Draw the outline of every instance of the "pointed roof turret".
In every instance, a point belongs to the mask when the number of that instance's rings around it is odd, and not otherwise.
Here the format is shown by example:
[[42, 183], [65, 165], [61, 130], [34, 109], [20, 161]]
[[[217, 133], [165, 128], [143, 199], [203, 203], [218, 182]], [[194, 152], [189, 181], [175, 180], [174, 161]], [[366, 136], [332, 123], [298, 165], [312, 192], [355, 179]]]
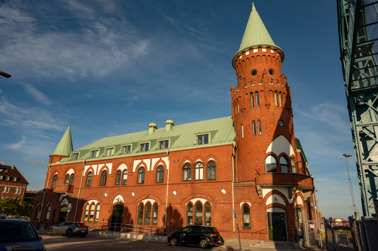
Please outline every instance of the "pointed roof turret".
[[258, 13], [253, 2], [252, 8], [247, 24], [240, 46], [239, 51], [235, 55], [233, 59], [233, 66], [236, 59], [236, 57], [242, 52], [252, 47], [262, 46], [267, 48], [272, 47], [277, 48], [282, 54], [282, 60], [283, 62], [284, 55], [282, 51], [273, 41], [263, 22]]
[[69, 156], [70, 154], [73, 150], [72, 139], [71, 137], [70, 124], [67, 129], [61, 139], [55, 150], [52, 154], [53, 155], [58, 155]]

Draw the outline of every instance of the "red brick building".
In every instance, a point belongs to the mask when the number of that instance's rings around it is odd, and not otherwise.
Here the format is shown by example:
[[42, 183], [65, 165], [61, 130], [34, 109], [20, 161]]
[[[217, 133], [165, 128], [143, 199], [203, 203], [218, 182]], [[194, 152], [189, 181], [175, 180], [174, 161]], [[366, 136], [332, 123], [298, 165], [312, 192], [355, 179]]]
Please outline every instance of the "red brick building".
[[24, 197], [25, 192], [29, 183], [27, 181], [18, 170], [15, 166], [11, 166], [0, 164], [0, 184], [1, 198], [7, 197], [16, 198], [20, 199], [22, 201]]
[[165, 126], [159, 128], [153, 122], [143, 131], [101, 139], [78, 150], [73, 150], [70, 127], [66, 131], [54, 152], [50, 156], [45, 185], [45, 191], [37, 195], [35, 207], [32, 218], [37, 226], [47, 226], [66, 220], [83, 222], [92, 226], [114, 226], [118, 224], [129, 224], [164, 229], [179, 228], [190, 224], [215, 225], [225, 238], [233, 238], [238, 228], [242, 239], [298, 241], [298, 236], [308, 231], [309, 222], [316, 221], [319, 215], [314, 190], [314, 183], [308, 168], [308, 163], [302, 148], [294, 133], [290, 88], [285, 75], [280, 71], [285, 54], [272, 40], [257, 12], [253, 7], [240, 48], [233, 58], [232, 63], [237, 75], [237, 86], [231, 86], [232, 116], [178, 125], [168, 119]]

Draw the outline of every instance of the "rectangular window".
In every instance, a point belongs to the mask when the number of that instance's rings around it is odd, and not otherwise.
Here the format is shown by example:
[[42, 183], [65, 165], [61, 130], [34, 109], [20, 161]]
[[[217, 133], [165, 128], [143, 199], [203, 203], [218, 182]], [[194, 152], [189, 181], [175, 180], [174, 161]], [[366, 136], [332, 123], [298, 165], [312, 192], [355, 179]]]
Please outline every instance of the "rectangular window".
[[243, 124], [241, 124], [241, 138], [244, 138], [244, 133]]
[[114, 153], [114, 148], [108, 148], [106, 154], [106, 156], [112, 156]]
[[167, 140], [162, 140], [164, 141], [159, 141], [159, 150], [169, 149], [168, 148], [169, 141]]
[[277, 108], [278, 104], [278, 101], [277, 92], [274, 92], [274, 97], [275, 105]]
[[257, 92], [255, 93], [256, 97], [256, 107], [259, 107], [259, 93]]
[[91, 152], [91, 158], [97, 158], [99, 154], [99, 150], [95, 150]]
[[144, 144], [140, 144], [140, 152], [145, 152], [149, 150], [149, 143], [142, 143]]
[[282, 100], [281, 91], [279, 94], [279, 106], [282, 107]]
[[250, 98], [251, 106], [253, 109], [254, 105], [254, 100], [253, 93], [250, 93]]
[[73, 153], [71, 159], [72, 160], [77, 160], [78, 158], [79, 153]]
[[123, 146], [122, 154], [123, 152], [123, 154], [127, 154], [131, 152], [131, 146], [129, 145], [127, 146]]
[[262, 132], [261, 129], [261, 122], [262, 121], [258, 120], [258, 132], [260, 136]]
[[197, 137], [197, 141], [198, 145], [204, 144], [208, 144], [208, 134], [204, 134], [202, 135], [198, 135]]

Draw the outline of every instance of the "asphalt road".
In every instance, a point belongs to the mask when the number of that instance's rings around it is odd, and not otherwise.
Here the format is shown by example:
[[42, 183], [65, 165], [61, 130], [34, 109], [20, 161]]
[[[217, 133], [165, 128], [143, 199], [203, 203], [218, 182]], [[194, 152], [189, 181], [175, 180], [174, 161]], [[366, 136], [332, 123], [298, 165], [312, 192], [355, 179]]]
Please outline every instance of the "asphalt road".
[[[198, 251], [203, 250], [198, 246], [178, 246], [174, 247], [165, 242], [145, 241], [125, 239], [109, 239], [93, 237], [88, 237], [82, 238], [80, 237], [66, 238], [66, 236], [54, 236], [42, 235], [43, 241], [46, 247], [50, 251], [101, 251], [105, 250], [111, 251], [130, 250], [141, 251], [158, 250], [187, 251]], [[228, 249], [225, 247], [215, 247], [217, 248], [205, 249], [215, 251], [215, 250], [224, 251]]]

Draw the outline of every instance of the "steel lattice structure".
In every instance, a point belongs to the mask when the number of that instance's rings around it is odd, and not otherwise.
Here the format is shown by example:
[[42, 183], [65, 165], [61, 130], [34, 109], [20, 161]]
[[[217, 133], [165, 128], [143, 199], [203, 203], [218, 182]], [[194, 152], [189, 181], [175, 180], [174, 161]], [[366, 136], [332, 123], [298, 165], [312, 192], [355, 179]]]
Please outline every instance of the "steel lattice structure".
[[347, 100], [356, 159], [357, 170], [359, 179], [363, 212], [363, 216], [375, 216], [374, 202], [378, 196], [378, 85], [377, 80], [378, 70], [377, 66], [378, 40], [378, 1], [368, 0], [337, 0], [340, 50]]

